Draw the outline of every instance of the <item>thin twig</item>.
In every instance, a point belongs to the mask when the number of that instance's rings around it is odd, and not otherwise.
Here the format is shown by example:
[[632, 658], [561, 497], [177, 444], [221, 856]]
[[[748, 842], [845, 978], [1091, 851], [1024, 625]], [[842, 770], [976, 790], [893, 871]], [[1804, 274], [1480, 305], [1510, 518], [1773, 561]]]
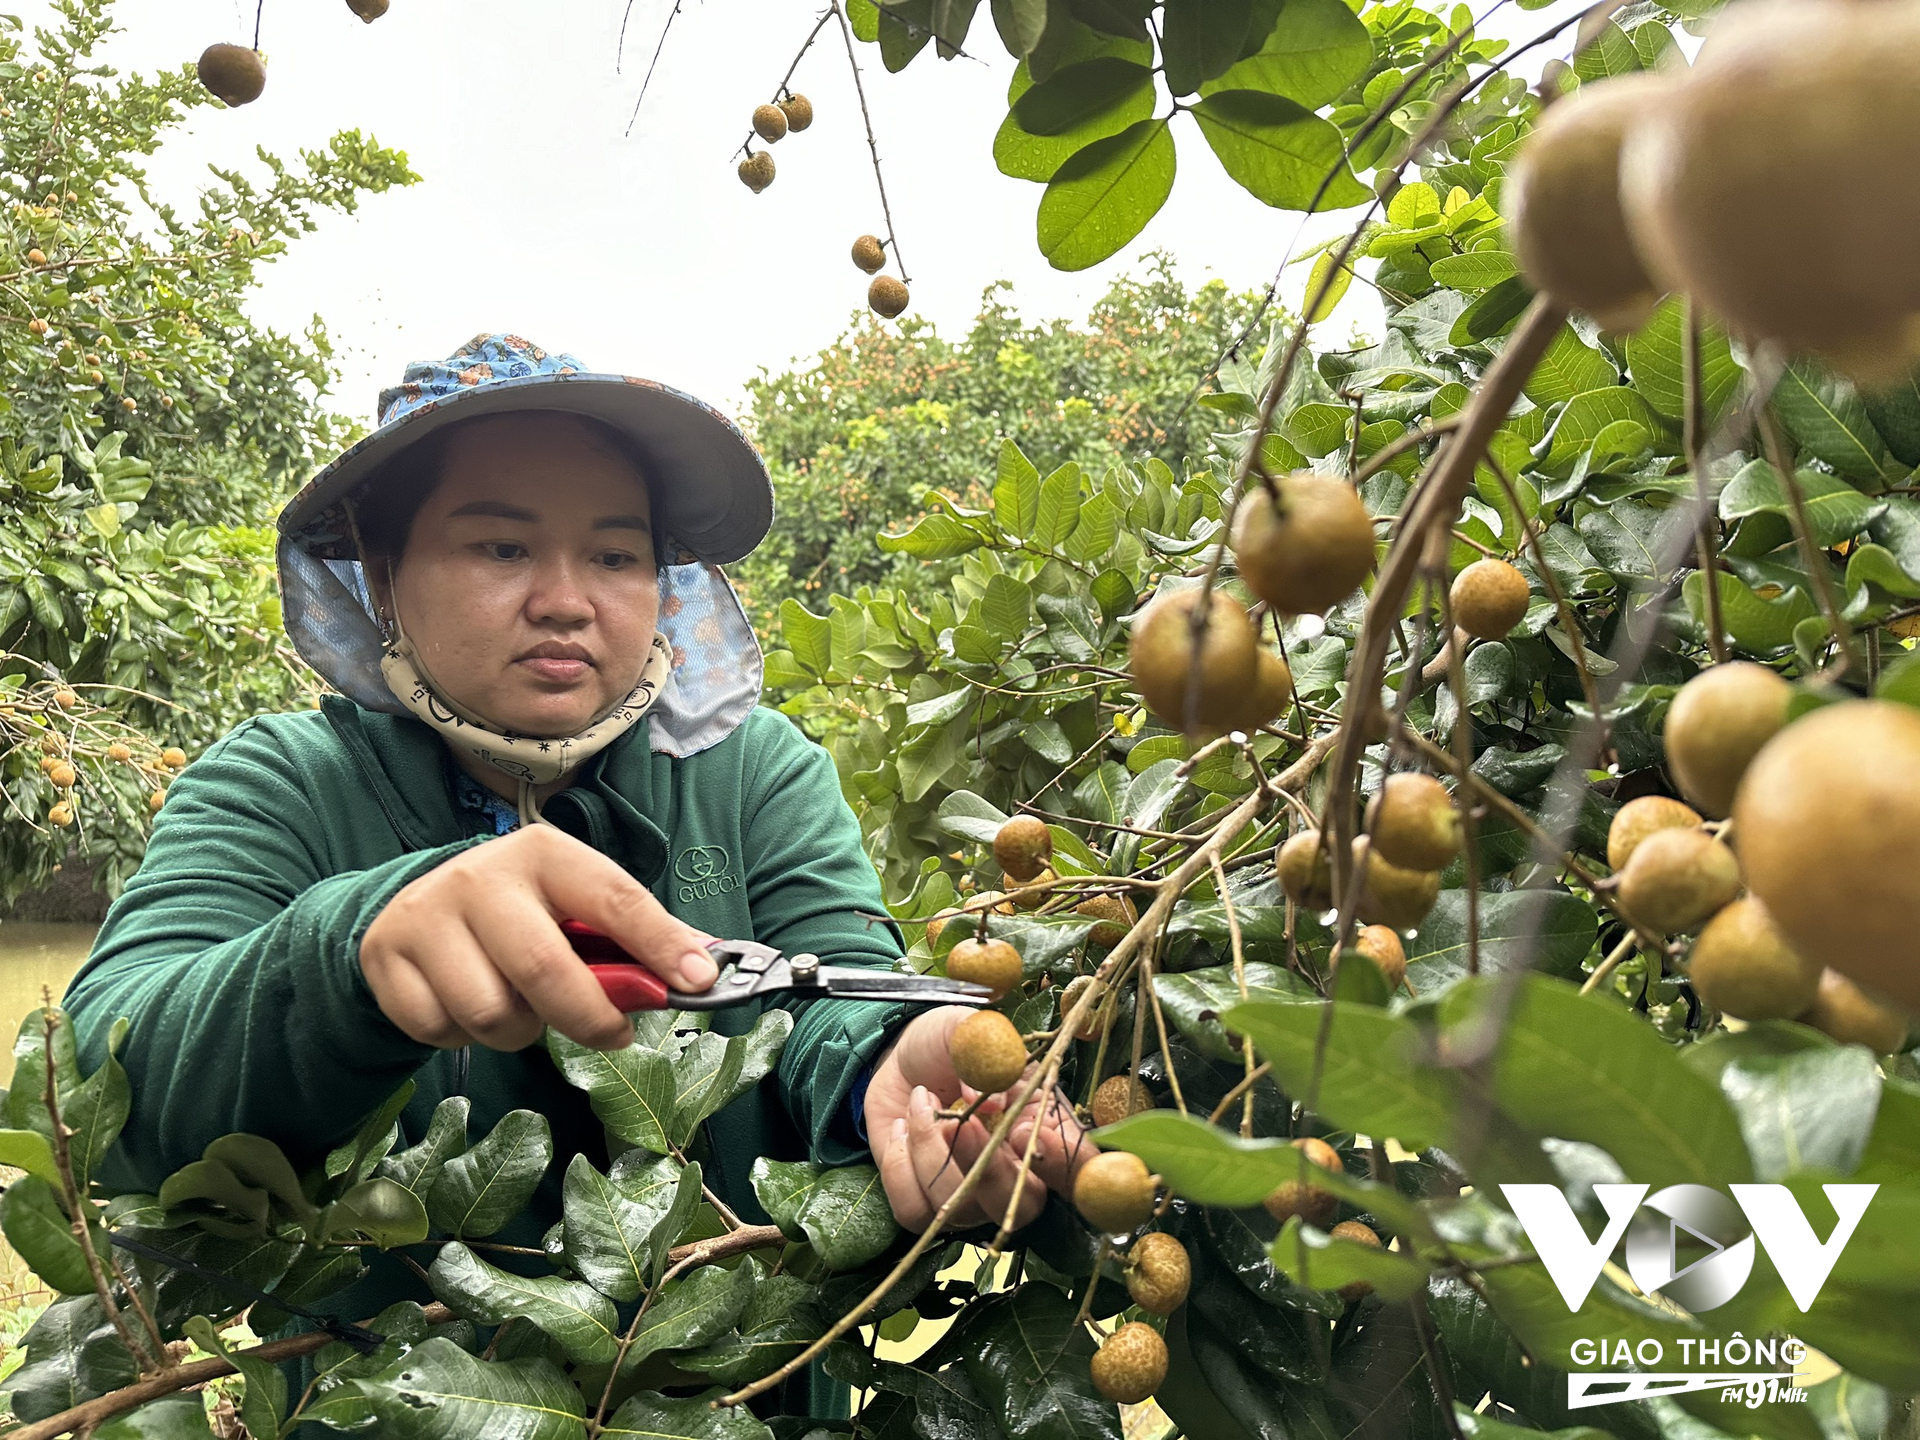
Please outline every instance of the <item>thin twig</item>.
[[[684, 0], [676, 0], [663, 27], [641, 88], [623, 136], [630, 137], [655, 70], [674, 22], [680, 14]], [[624, 41], [625, 21], [623, 16], [621, 36], [622, 46]], [[619, 63], [617, 53], [616, 72]]]
[[1802, 559], [1837, 653], [1836, 661], [1822, 672], [1823, 680], [1836, 683], [1846, 672], [1851, 661], [1852, 628], [1843, 617], [1829, 575], [1825, 553], [1816, 543], [1803, 492], [1794, 469], [1793, 457], [1788, 454], [1785, 437], [1770, 404], [1760, 412], [1759, 423], [1766, 451], [1789, 496], [1793, 531]]
[[842, 35], [861, 111], [888, 235], [887, 244], [900, 268], [902, 282], [911, 285], [911, 280], [899, 247], [885, 187], [874, 130], [855, 51], [852, 33], [838, 0], [831, 0], [829, 11], [837, 21]]
[[1707, 423], [1704, 372], [1700, 352], [1700, 319], [1691, 296], [1683, 300], [1683, 446], [1694, 481], [1698, 514], [1695, 534], [1696, 560], [1703, 577], [1709, 650], [1716, 665], [1728, 659], [1718, 571], [1718, 526], [1713, 507], [1706, 500], [1708, 480], [1703, 449]]

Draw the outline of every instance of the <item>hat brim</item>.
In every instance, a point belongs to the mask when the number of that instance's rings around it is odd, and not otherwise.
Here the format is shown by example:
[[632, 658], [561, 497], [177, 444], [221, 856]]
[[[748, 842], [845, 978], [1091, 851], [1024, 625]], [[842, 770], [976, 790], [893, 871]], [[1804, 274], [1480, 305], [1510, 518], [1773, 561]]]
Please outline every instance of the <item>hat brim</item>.
[[728, 564], [749, 554], [769, 532], [773, 516], [772, 486], [763, 460], [735, 424], [704, 402], [655, 381], [615, 375], [583, 373], [531, 375], [490, 381], [422, 404], [370, 433], [321, 470], [280, 512], [278, 530], [297, 544], [310, 540], [330, 558], [349, 558], [354, 547], [334, 528], [331, 511], [406, 449], [456, 421], [478, 416], [531, 411], [561, 411], [600, 420], [627, 436], [647, 466], [651, 491], [665, 515], [656, 517], [676, 544], [707, 564]]

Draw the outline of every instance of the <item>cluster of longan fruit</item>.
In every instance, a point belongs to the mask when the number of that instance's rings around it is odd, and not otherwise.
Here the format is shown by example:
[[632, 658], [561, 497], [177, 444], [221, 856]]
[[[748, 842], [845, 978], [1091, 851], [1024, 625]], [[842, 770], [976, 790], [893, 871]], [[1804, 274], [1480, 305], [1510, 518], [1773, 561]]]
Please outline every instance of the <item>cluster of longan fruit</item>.
[[[73, 793], [79, 779], [73, 746], [67, 738], [52, 730], [39, 734], [40, 768], [60, 796], [47, 810], [46, 821], [59, 829], [73, 826], [77, 817]], [[189, 761], [186, 752], [178, 747], [167, 747], [146, 761], [136, 761], [133, 749], [122, 740], [114, 740], [99, 753], [107, 762], [132, 766], [143, 778], [183, 769]], [[77, 693], [64, 685], [51, 691], [51, 704], [63, 713], [74, 710], [80, 703]], [[149, 811], [157, 813], [165, 803], [166, 788], [156, 784], [148, 796]], [[16, 703], [0, 706], [0, 722], [18, 720], [20, 706]]]

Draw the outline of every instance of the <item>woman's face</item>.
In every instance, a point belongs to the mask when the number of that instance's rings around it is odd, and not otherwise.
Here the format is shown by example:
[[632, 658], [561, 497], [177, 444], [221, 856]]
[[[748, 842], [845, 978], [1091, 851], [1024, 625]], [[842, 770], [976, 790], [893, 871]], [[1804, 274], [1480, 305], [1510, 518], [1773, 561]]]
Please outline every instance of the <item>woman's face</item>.
[[[504, 730], [541, 738], [575, 734], [627, 695], [639, 681], [655, 632], [659, 602], [648, 495], [637, 469], [585, 423], [564, 415], [531, 412], [470, 421], [451, 436], [441, 479], [415, 516], [405, 550], [393, 569], [391, 604], [433, 680], [450, 700]], [[385, 575], [374, 575], [377, 590], [385, 590]]]

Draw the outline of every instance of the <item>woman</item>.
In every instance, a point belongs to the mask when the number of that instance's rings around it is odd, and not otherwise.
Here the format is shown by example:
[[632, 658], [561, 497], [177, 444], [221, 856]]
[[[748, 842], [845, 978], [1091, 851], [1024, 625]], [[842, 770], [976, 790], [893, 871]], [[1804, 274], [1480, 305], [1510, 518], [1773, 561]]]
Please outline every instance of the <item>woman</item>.
[[[310, 1164], [411, 1076], [400, 1145], [417, 1142], [442, 1097], [467, 1093], [475, 1138], [516, 1107], [548, 1116], [556, 1154], [532, 1206], [496, 1239], [531, 1246], [560, 1215], [561, 1178], [573, 1153], [609, 1163], [602, 1127], [538, 1042], [546, 1027], [599, 1050], [626, 1046], [633, 1031], [565, 941], [558, 922], [573, 918], [605, 932], [677, 989], [702, 990], [716, 977], [706, 938], [748, 938], [844, 964], [890, 965], [903, 951], [827, 754], [759, 700], [760, 652], [719, 566], [747, 554], [771, 527], [771, 488], [761, 460], [730, 422], [696, 400], [652, 383], [599, 374], [513, 336], [483, 336], [381, 394], [380, 427], [325, 468], [282, 512], [279, 560], [288, 632], [333, 689], [317, 711], [250, 719], [178, 777], [147, 850], [66, 997], [88, 1066], [101, 1064], [111, 1023], [124, 1014], [134, 1111], [102, 1180], [149, 1189], [224, 1132], [258, 1132]], [[900, 1223], [923, 1230], [981, 1149], [986, 1130], [937, 1118], [961, 1094], [946, 1042], [965, 1010], [816, 1000], [793, 1004], [794, 1030], [772, 1075], [708, 1123], [707, 1176], [735, 1212], [762, 1219], [747, 1174], [759, 1155], [848, 1163], [872, 1148]], [[393, 1255], [373, 1255], [370, 1273], [325, 1308], [352, 1320], [428, 1291]], [[1069, 1121], [1035, 1108], [1012, 1134], [1016, 1154], [1040, 1122], [1039, 1175], [1064, 1188], [1078, 1141]], [[1015, 1157], [1007, 1152], [955, 1223], [997, 1220], [1014, 1197]], [[716, 1013], [722, 1033], [751, 1029], [758, 1005]], [[1017, 1205], [1023, 1224], [1045, 1199], [1030, 1181]]]

